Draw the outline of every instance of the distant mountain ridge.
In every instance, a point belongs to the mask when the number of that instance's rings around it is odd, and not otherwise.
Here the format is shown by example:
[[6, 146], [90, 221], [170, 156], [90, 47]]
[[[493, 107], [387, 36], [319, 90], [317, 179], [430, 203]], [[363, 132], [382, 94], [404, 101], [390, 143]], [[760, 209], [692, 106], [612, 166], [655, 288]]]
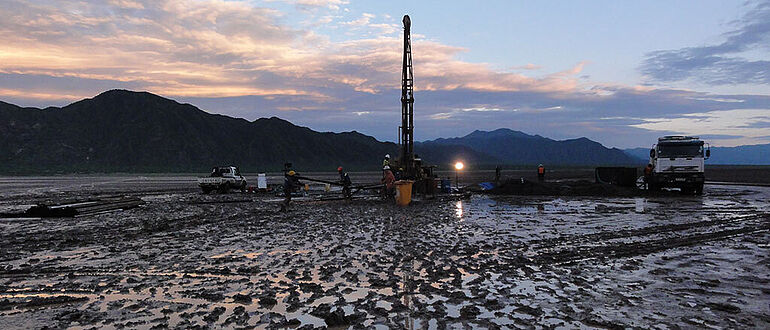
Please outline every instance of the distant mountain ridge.
[[463, 137], [453, 138], [444, 138], [418, 143], [419, 147], [424, 149], [436, 146], [461, 146], [470, 148], [482, 154], [487, 155], [487, 159], [503, 164], [516, 165], [532, 165], [541, 163], [550, 165], [639, 165], [642, 161], [625, 153], [621, 150], [614, 148], [607, 148], [597, 142], [584, 138], [571, 139], [559, 141], [536, 135], [529, 135], [522, 132], [502, 128], [492, 131], [483, 131], [477, 130]]
[[[706, 160], [706, 164], [717, 165], [770, 165], [770, 144], [761, 144], [757, 145], [748, 145], [733, 147], [711, 147], [711, 157]], [[624, 150], [627, 154], [647, 161], [649, 158], [649, 148], [634, 148]]]
[[[395, 143], [379, 141], [372, 137], [354, 131], [341, 133], [317, 132], [275, 117], [263, 118], [253, 121], [208, 113], [188, 104], [184, 104], [146, 92], [111, 90], [92, 98], [78, 101], [64, 107], [24, 108], [0, 101], [0, 174], [97, 172], [203, 172], [216, 165], [238, 165], [245, 171], [272, 171], [280, 169], [285, 161], [291, 161], [298, 170], [333, 170], [340, 165], [351, 170], [378, 170], [384, 154], [398, 155], [398, 147]], [[491, 131], [475, 131], [463, 137], [415, 143], [415, 150], [427, 164], [436, 164], [444, 168], [458, 160], [481, 165], [525, 165], [541, 163], [551, 165], [603, 165], [636, 164], [641, 162], [615, 149], [610, 149], [586, 138], [559, 141], [506, 129]]]
[[357, 132], [333, 133], [320, 133], [275, 117], [251, 121], [208, 113], [188, 104], [182, 104], [150, 93], [113, 90], [101, 94], [91, 99], [82, 100], [61, 108], [50, 107], [45, 109], [23, 108], [0, 102], [0, 171], [8, 173], [93, 172], [148, 172], [171, 171], [197, 172], [206, 171], [212, 166], [232, 164], [241, 166], [243, 171], [278, 170], [285, 161], [291, 161], [300, 169], [321, 169], [334, 170], [339, 164], [354, 169], [370, 168], [387, 153], [394, 153], [399, 149], [395, 143], [383, 142]]

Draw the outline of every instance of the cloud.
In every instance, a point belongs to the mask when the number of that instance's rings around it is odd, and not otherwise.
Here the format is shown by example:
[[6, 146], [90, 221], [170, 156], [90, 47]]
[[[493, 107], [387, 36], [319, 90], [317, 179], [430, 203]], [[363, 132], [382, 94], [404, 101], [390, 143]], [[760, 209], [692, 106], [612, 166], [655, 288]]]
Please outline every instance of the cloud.
[[700, 139], [705, 140], [722, 140], [741, 139], [745, 137], [741, 135], [736, 135], [716, 134], [705, 134], [707, 135], [702, 135], [698, 136]]
[[286, 0], [286, 1], [294, 4], [302, 9], [309, 9], [314, 8], [323, 7], [335, 10], [339, 10], [341, 6], [349, 4], [349, 1], [345, 0]]
[[514, 71], [521, 70], [539, 70], [543, 68], [542, 66], [530, 63], [527, 64], [519, 66], [514, 66], [507, 69]]
[[[631, 88], [626, 89], [616, 88], [612, 94], [599, 96], [588, 93], [557, 94], [528, 91], [485, 91], [465, 89], [445, 90], [425, 90], [416, 93], [415, 109], [416, 139], [421, 140], [465, 135], [476, 129], [492, 130], [503, 127], [560, 139], [572, 138], [584, 136], [613, 146], [626, 147], [648, 146], [661, 135], [680, 134], [718, 134], [741, 135], [740, 139], [709, 141], [714, 145], [724, 146], [770, 142], [755, 130], [746, 130], [745, 125], [766, 120], [760, 116], [770, 113], [770, 96], [742, 96], [745, 102], [729, 103], [729, 108], [725, 108], [725, 103], [711, 100], [695, 100], [701, 98], [731, 98], [726, 95], [712, 95], [688, 91], [661, 90], [641, 91]], [[218, 112], [251, 119], [275, 115], [277, 107], [287, 106], [302, 111], [282, 112], [278, 115], [293, 122], [319, 130], [336, 131], [356, 130], [386, 140], [395, 141], [400, 120], [400, 89], [390, 88], [375, 94], [332, 89], [326, 91], [331, 99], [321, 104], [308, 96], [276, 96], [269, 99], [257, 96], [226, 98], [205, 98], [185, 97], [180, 100]], [[719, 131], [727, 129], [729, 133], [711, 131], [701, 123], [693, 128], [705, 128], [691, 132], [686, 129], [691, 122], [707, 120]], [[714, 119], [714, 111], [731, 111], [722, 119]], [[368, 111], [367, 116], [355, 116], [352, 112]], [[730, 122], [731, 118], [743, 118], [737, 122]], [[649, 127], [636, 125], [658, 123]]]
[[725, 140], [741, 139], [745, 142], [750, 141], [755, 143], [746, 143], [751, 144], [766, 142], [762, 137], [768, 132], [760, 123], [770, 121], [770, 112], [766, 109], [742, 109], [740, 110], [722, 110], [688, 114], [675, 118], [652, 118], [644, 119], [642, 123], [630, 126], [657, 131], [674, 131], [686, 135], [700, 135], [712, 138], [714, 143], [721, 143]]
[[766, 129], [770, 129], [770, 117], [765, 117], [766, 120], [760, 120], [755, 122], [751, 122], [739, 127], [742, 128], [753, 128]]
[[[357, 92], [376, 93], [391, 88], [400, 80], [401, 38], [392, 34], [401, 28], [391, 23], [373, 23], [376, 14], [364, 13], [359, 18], [345, 23], [373, 30], [371, 37], [334, 42], [311, 31], [294, 29], [280, 23], [285, 14], [272, 9], [258, 7], [246, 1], [182, 0], [87, 1], [63, 0], [50, 4], [11, 0], [9, 4], [0, 8], [0, 14], [9, 18], [0, 22], [0, 43], [6, 45], [0, 51], [0, 71], [19, 74], [133, 82], [141, 88], [169, 96], [226, 96], [275, 94], [328, 96], [327, 88], [349, 88]], [[414, 37], [415, 66], [419, 65], [420, 90], [443, 90], [464, 89], [498, 91], [528, 90], [564, 92], [576, 89], [577, 81], [573, 75], [582, 68], [582, 63], [569, 70], [537, 78], [520, 74], [497, 72], [487, 65], [459, 61], [457, 54], [468, 50]], [[342, 1], [296, 1], [297, 5], [316, 6], [339, 5]]]
[[372, 14], [367, 13], [363, 13], [361, 17], [355, 20], [344, 22], [341, 24], [357, 27], [368, 26], [370, 23], [371, 19], [375, 18], [377, 16]]
[[144, 5], [141, 3], [136, 1], [128, 0], [109, 0], [108, 2], [113, 5], [117, 7], [129, 9], [144, 9]]
[[[208, 87], [211, 95], [227, 94], [238, 84], [243, 91], [266, 89], [253, 84], [245, 88], [250, 79], [243, 68], [269, 67], [277, 62], [297, 54], [285, 51], [292, 49], [291, 43], [302, 34], [275, 23], [278, 13], [271, 10], [252, 7], [240, 2], [204, 1], [146, 1], [128, 10], [121, 6], [92, 2], [82, 6], [76, 1], [56, 1], [56, 7], [13, 1], [10, 6], [0, 9], [0, 13], [9, 18], [0, 22], [0, 43], [5, 45], [0, 52], [0, 71], [21, 74], [43, 74], [55, 77], [73, 77], [119, 81], [141, 81], [146, 88], [171, 94], [179, 90]], [[269, 89], [287, 89], [273, 87]]]
[[[114, 88], [145, 90], [199, 106], [208, 111], [252, 119], [277, 115], [314, 129], [338, 131], [355, 129], [388, 140], [395, 140], [400, 116], [400, 80], [402, 48], [401, 27], [382, 14], [328, 14], [346, 1], [285, 1], [291, 5], [312, 7], [320, 11], [307, 14], [312, 22], [325, 22], [327, 28], [346, 22], [360, 27], [361, 36], [340, 40], [306, 27], [289, 26], [287, 17], [298, 13], [260, 7], [249, 1], [194, 0], [132, 0], [98, 1], [62, 0], [54, 2], [6, 1], [0, 8], [0, 87], [0, 98], [24, 105], [61, 105]], [[458, 58], [469, 49], [448, 45], [413, 33], [417, 135], [418, 140], [459, 135], [478, 129], [511, 128], [558, 138], [586, 137], [620, 146], [640, 146], [664, 132], [666, 121], [707, 119], [712, 111], [751, 111], [770, 108], [770, 97], [758, 95], [722, 95], [690, 91], [606, 83], [588, 84], [579, 76], [588, 62], [578, 62], [572, 67], [547, 70], [533, 63], [511, 68], [527, 72], [508, 72], [495, 69], [493, 64], [464, 62]], [[728, 143], [759, 140], [751, 125], [759, 125], [760, 119], [749, 117], [727, 134], [745, 136]]]
[[725, 39], [722, 43], [708, 46], [690, 47], [674, 50], [664, 50], [648, 53], [640, 68], [641, 72], [653, 81], [662, 82], [668, 82], [692, 79], [714, 85], [747, 84], [770, 84], [770, 61], [763, 59], [750, 59], [743, 55], [749, 51], [760, 51], [766, 59], [770, 52], [770, 1], [765, 0], [754, 4], [753, 8], [741, 19], [736, 22], [738, 27], [725, 35]]

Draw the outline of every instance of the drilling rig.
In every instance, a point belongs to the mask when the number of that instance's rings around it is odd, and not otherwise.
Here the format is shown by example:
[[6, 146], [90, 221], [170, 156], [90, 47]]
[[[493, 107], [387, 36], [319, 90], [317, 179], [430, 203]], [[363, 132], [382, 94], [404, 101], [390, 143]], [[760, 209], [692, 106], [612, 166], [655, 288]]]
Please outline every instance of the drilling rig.
[[414, 161], [413, 138], [414, 127], [413, 122], [413, 106], [414, 102], [413, 91], [413, 75], [410, 33], [411, 21], [409, 16], [405, 15], [403, 19], [404, 29], [404, 40], [402, 70], [402, 80], [401, 103], [402, 107], [401, 116], [402, 121], [400, 128], [400, 144], [401, 154], [398, 162], [403, 171], [403, 177], [410, 179], [416, 179], [415, 175], [416, 170]]
[[414, 99], [414, 86], [410, 35], [411, 21], [409, 15], [403, 16], [404, 33], [403, 56], [402, 66], [401, 117], [400, 135], [399, 133], [400, 156], [396, 163], [401, 174], [401, 178], [415, 181], [415, 188], [416, 192], [423, 192], [430, 191], [430, 184], [433, 180], [433, 170], [436, 166], [423, 166], [420, 158], [415, 155], [414, 148], [414, 113], [413, 109]]

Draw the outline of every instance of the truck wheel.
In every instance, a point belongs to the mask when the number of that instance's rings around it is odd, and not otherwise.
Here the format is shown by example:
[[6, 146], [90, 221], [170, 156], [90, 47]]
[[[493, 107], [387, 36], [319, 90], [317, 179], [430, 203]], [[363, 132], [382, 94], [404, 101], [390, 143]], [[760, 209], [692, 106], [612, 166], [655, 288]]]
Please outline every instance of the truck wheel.
[[247, 186], [245, 181], [243, 181], [240, 186], [240, 190], [242, 193], [246, 191]]
[[220, 189], [220, 193], [227, 193], [230, 189], [230, 183], [228, 182], [226, 182], [221, 185], [220, 186], [219, 191]]
[[203, 193], [205, 194], [209, 194], [212, 190], [211, 188], [205, 187], [207, 188], [202, 188]]

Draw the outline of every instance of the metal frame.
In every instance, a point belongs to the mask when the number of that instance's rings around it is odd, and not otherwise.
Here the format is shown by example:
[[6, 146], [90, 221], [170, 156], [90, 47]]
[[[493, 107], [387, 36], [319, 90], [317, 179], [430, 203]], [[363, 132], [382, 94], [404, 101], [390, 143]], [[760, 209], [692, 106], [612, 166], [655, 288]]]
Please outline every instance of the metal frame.
[[413, 109], [414, 97], [412, 60], [410, 35], [411, 21], [408, 15], [405, 15], [403, 19], [404, 29], [404, 48], [402, 68], [402, 90], [401, 94], [402, 114], [402, 122], [400, 128], [400, 134], [401, 154], [399, 162], [407, 176], [412, 177], [417, 173], [414, 162], [414, 126]]

